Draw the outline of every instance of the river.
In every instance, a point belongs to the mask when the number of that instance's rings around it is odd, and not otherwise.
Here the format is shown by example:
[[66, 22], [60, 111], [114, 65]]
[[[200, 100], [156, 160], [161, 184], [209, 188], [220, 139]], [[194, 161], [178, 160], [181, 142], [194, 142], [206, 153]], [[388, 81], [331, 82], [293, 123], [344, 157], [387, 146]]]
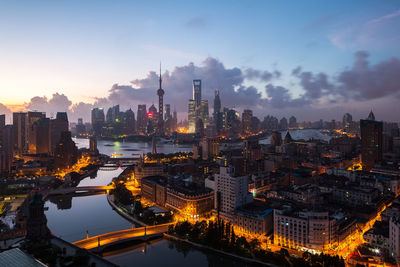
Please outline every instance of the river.
[[[90, 236], [131, 228], [132, 224], [117, 213], [110, 207], [104, 194], [85, 196], [66, 196], [50, 197], [44, 205], [49, 208], [45, 212], [47, 219], [47, 225], [53, 234], [71, 242], [86, 238], [87, 231]], [[172, 241], [161, 239], [145, 244], [131, 246], [105, 254], [104, 257], [112, 262], [122, 266], [131, 266], [133, 261], [135, 266], [189, 266], [193, 267], [202, 266], [246, 266], [246, 264], [235, 259], [203, 251]], [[121, 142], [104, 141], [100, 140], [97, 145], [100, 153], [110, 155], [114, 153], [122, 154], [127, 157], [133, 154], [143, 154], [151, 151], [151, 143]], [[78, 186], [108, 185], [113, 178], [118, 176], [124, 169], [111, 170], [113, 171], [99, 170], [95, 178], [88, 177], [82, 180]], [[157, 146], [157, 152], [162, 153], [187, 152], [192, 150], [192, 145], [175, 145], [171, 143], [160, 142]], [[302, 139], [319, 138], [329, 141], [328, 137], [315, 130], [305, 130], [301, 131], [290, 131], [293, 139]], [[89, 139], [73, 139], [79, 148], [89, 146]], [[261, 143], [269, 143], [268, 137]]]

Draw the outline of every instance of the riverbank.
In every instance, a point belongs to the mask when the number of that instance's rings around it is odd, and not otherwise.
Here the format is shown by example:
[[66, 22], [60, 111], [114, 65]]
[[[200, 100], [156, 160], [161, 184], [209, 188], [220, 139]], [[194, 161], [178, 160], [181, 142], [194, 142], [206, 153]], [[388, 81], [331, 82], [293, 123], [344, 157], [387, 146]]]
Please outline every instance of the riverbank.
[[258, 264], [264, 266], [274, 267], [278, 267], [279, 266], [268, 263], [264, 262], [258, 260], [240, 256], [238, 255], [227, 252], [220, 250], [215, 249], [211, 247], [196, 243], [193, 242], [186, 239], [182, 239], [168, 234], [164, 234], [164, 238], [168, 239], [185, 243], [195, 247], [202, 250], [205, 250], [213, 252], [220, 254], [222, 254], [229, 257], [236, 258], [242, 261], [253, 264]]
[[141, 221], [134, 218], [125, 212], [119, 207], [114, 203], [113, 196], [108, 194], [107, 195], [107, 200], [108, 202], [115, 211], [120, 215], [126, 219], [132, 222], [133, 223], [137, 224], [141, 226], [148, 226], [148, 225]]

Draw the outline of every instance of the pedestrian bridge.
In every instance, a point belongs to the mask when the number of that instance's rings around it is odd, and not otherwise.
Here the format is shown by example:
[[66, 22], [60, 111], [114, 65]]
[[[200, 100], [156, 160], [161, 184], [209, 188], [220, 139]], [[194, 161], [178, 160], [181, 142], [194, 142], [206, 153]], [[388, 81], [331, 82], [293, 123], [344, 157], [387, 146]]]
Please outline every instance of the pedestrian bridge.
[[129, 241], [136, 240], [146, 240], [154, 237], [161, 236], [168, 231], [168, 226], [174, 223], [166, 224], [136, 228], [118, 231], [108, 233], [87, 238], [73, 243], [75, 245], [81, 248], [88, 250], [100, 251], [106, 247], [117, 244]]
[[110, 185], [111, 186], [89, 186], [75, 187], [59, 188], [48, 192], [47, 195], [62, 195], [80, 192], [103, 192], [105, 193], [110, 190], [114, 188], [114, 187]]

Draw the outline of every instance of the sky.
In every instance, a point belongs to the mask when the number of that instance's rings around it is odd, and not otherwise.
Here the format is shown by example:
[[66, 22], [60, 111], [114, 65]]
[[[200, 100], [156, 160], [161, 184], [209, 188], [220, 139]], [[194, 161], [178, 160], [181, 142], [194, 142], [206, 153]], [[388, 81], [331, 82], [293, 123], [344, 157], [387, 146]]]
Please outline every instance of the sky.
[[136, 113], [138, 103], [156, 104], [157, 74], [161, 60], [165, 101], [178, 111], [180, 118], [184, 118], [188, 99], [192, 98], [191, 79], [202, 79], [204, 97], [212, 108], [214, 90], [220, 90], [222, 105], [240, 110], [249, 108], [261, 118], [269, 114], [280, 117], [294, 115], [300, 120], [339, 119], [348, 111], [356, 119], [366, 117], [372, 108], [378, 120], [398, 121], [400, 90], [400, 1], [212, 1], [0, 1], [0, 114], [20, 110], [42, 110], [53, 116], [56, 111], [68, 111], [71, 122], [82, 116], [88, 122], [91, 108], [121, 104], [122, 109], [131, 108]]

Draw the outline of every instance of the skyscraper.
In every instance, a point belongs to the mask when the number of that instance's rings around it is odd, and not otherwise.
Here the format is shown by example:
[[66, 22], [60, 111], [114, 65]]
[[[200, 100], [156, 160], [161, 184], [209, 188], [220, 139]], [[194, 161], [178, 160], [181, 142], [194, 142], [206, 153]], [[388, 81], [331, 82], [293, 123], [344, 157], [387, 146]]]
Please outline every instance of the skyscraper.
[[159, 100], [159, 106], [158, 125], [158, 134], [160, 135], [164, 135], [164, 129], [163, 110], [163, 97], [165, 92], [164, 91], [162, 88], [161, 68], [161, 64], [160, 62], [160, 66], [159, 85], [159, 90], [158, 88], [157, 93]]
[[27, 135], [26, 133], [27, 141], [27, 150], [31, 153], [35, 153], [36, 147], [35, 143], [36, 141], [36, 136], [33, 131], [33, 125], [34, 123], [42, 118], [45, 118], [46, 114], [42, 112], [38, 112], [34, 111], [36, 112], [28, 112], [27, 115], [26, 123], [26, 127]]
[[26, 113], [20, 112], [14, 112], [13, 115], [13, 128], [14, 134], [13, 132], [14, 138], [14, 147], [15, 151], [22, 152], [25, 150], [26, 146]]
[[91, 114], [91, 119], [92, 127], [94, 135], [101, 135], [102, 128], [104, 124], [105, 120], [105, 116], [104, 111], [102, 108], [93, 108]]
[[367, 170], [368, 171], [372, 169], [374, 165], [379, 163], [382, 159], [383, 127], [383, 123], [376, 121], [372, 110], [366, 120], [360, 120], [361, 144], [361, 158], [363, 170]]
[[292, 116], [289, 118], [289, 127], [292, 128], [297, 128], [297, 121], [296, 117]]
[[214, 104], [213, 117], [217, 132], [220, 133], [222, 129], [222, 119], [221, 106], [221, 102], [219, 92], [217, 89], [215, 92]]
[[208, 100], [201, 100], [200, 113], [200, 117], [203, 123], [205, 129], [207, 126], [209, 122], [209, 115]]
[[147, 122], [147, 109], [145, 104], [141, 105], [138, 105], [137, 118], [137, 131], [141, 133], [145, 133], [146, 132]]
[[196, 107], [199, 107], [201, 104], [201, 80], [193, 80], [193, 99], [195, 102]]
[[246, 135], [251, 133], [251, 121], [253, 116], [252, 114], [252, 110], [246, 109], [245, 109], [242, 114], [242, 133]]
[[189, 99], [188, 110], [188, 116], [189, 132], [193, 133], [194, 131], [195, 133], [196, 121], [196, 107], [195, 102], [192, 98], [190, 101]]

